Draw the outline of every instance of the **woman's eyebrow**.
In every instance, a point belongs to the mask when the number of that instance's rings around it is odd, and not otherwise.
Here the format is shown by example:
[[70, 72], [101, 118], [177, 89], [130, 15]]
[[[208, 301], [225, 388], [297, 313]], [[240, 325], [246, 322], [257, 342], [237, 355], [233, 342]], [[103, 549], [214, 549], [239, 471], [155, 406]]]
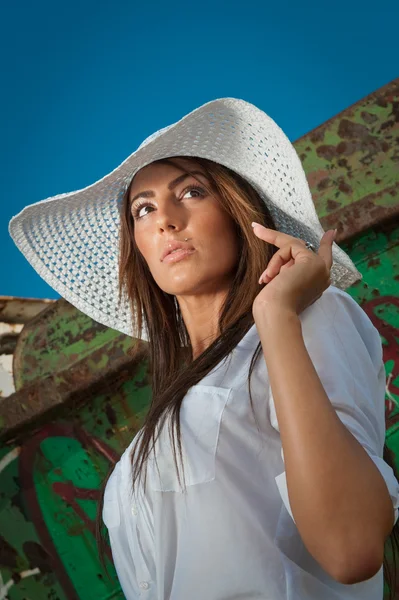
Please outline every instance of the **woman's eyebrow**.
[[[171, 191], [180, 183], [192, 175], [200, 175], [205, 176], [205, 174], [199, 171], [194, 171], [190, 173], [184, 173], [175, 179], [171, 181], [168, 185], [168, 189]], [[130, 202], [132, 204], [137, 198], [142, 197], [147, 198], [151, 197], [155, 197], [154, 191], [150, 190], [146, 190], [140, 192], [133, 197]]]

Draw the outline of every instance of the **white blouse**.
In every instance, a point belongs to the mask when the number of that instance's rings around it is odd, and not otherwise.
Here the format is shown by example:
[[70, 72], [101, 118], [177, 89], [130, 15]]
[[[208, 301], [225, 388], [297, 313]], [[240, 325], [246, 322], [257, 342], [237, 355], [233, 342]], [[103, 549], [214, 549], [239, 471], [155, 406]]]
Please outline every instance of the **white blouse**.
[[[103, 519], [108, 529], [114, 562], [120, 583], [127, 600], [378, 600], [383, 598], [383, 568], [369, 580], [353, 585], [344, 585], [331, 578], [308, 552], [302, 541], [291, 512], [285, 476], [281, 439], [265, 361], [261, 351], [252, 374], [251, 389], [259, 430], [254, 419], [250, 403], [247, 381], [250, 360], [260, 340], [255, 323], [230, 355], [187, 392], [181, 408], [181, 434], [187, 490], [184, 495], [178, 481], [166, 422], [156, 445], [158, 472], [152, 454], [147, 467], [147, 485], [145, 490], [142, 481], [132, 496], [130, 451], [140, 435], [140, 430], [117, 464], [107, 484], [104, 501]], [[331, 285], [316, 302], [300, 314], [305, 344], [326, 392], [340, 419], [365, 449], [380, 471], [389, 490], [397, 521], [399, 504], [399, 485], [392, 470], [382, 459], [385, 434], [385, 390], [386, 380], [380, 335], [366, 314], [350, 295]], [[176, 444], [179, 468], [181, 463]]]

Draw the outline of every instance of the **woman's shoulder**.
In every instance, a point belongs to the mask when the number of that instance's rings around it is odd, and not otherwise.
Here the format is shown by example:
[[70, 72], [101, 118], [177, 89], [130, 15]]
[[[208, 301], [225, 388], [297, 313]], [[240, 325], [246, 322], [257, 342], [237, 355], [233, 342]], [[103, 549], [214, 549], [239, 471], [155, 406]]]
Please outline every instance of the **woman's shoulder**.
[[339, 340], [341, 346], [345, 347], [347, 351], [356, 351], [362, 346], [366, 346], [371, 356], [380, 362], [382, 354], [382, 346], [380, 334], [366, 312], [350, 294], [334, 286], [330, 285], [316, 302], [301, 313], [300, 318], [305, 341], [314, 338], [324, 338], [327, 342], [334, 339]]
[[309, 320], [318, 322], [327, 326], [334, 324], [337, 325], [342, 321], [353, 320], [357, 326], [374, 327], [366, 312], [350, 294], [336, 286], [330, 285], [323, 293], [321, 297], [308, 307], [299, 315], [303, 325]]
[[[366, 312], [350, 294], [336, 286], [330, 285], [317, 300], [303, 311], [299, 316], [305, 341], [314, 338], [327, 337], [331, 335], [340, 335], [343, 330], [346, 337], [350, 337], [351, 333], [356, 333], [355, 337], [365, 340], [373, 339], [376, 344], [380, 343], [379, 334]], [[239, 343], [238, 348], [251, 350], [261, 341], [255, 323]]]

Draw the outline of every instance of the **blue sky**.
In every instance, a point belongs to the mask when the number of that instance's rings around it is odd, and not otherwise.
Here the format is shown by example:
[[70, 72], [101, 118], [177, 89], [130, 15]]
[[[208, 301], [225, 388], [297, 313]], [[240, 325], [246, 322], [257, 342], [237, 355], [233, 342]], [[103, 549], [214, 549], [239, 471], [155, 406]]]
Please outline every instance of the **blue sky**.
[[341, 1], [329, 2], [288, 0], [281, 2], [254, 1], [236, 2], [152, 2], [73, 0], [67, 2], [23, 1], [2, 4], [0, 21], [1, 71], [2, 75], [0, 169], [1, 197], [0, 205], [2, 233], [0, 237], [3, 271], [0, 295], [46, 298], [59, 298], [58, 294], [39, 277], [13, 243], [7, 229], [9, 220], [25, 206], [53, 195], [79, 189], [93, 183], [117, 166], [152, 132], [175, 121], [205, 102], [227, 96], [242, 98], [255, 104], [273, 117], [293, 141], [368, 94], [399, 76], [397, 25], [399, 21], [399, 2]]

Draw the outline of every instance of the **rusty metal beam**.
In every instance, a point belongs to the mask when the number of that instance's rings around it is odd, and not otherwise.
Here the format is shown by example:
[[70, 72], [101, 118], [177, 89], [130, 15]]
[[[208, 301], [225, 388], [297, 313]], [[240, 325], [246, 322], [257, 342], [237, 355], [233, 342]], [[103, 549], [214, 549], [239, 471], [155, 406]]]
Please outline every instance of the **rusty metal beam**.
[[[110, 366], [107, 370], [99, 371], [95, 366], [102, 360], [104, 352], [103, 348], [96, 350], [88, 357], [77, 362], [63, 371], [55, 373], [44, 378], [39, 378], [8, 397], [0, 399], [0, 443], [10, 443], [19, 440], [28, 428], [31, 434], [34, 429], [40, 427], [46, 421], [51, 419], [53, 415], [61, 416], [67, 413], [71, 408], [75, 409], [99, 394], [105, 394], [114, 390], [116, 385], [120, 385], [134, 378], [137, 368], [146, 358], [146, 352], [147, 344], [137, 339], [134, 351], [134, 356], [122, 355], [111, 356]], [[146, 378], [142, 383], [143, 386], [150, 385]]]
[[338, 228], [337, 243], [343, 242], [373, 226], [392, 219], [399, 219], [399, 77], [345, 110], [298, 140], [294, 143], [305, 170], [318, 214], [324, 229]]
[[27, 323], [35, 316], [50, 305], [54, 303], [56, 300], [45, 299], [23, 298], [8, 296], [0, 296], [0, 322], [15, 324], [22, 324]]

